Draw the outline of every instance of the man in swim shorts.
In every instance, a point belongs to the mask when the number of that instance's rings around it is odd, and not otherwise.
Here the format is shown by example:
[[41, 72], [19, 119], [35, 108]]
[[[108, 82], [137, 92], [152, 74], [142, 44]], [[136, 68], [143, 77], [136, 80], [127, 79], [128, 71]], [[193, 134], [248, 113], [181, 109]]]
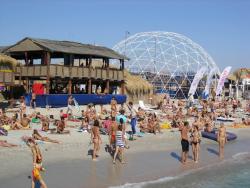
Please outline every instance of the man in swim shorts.
[[189, 149], [188, 133], [190, 130], [189, 126], [188, 128], [189, 123], [186, 121], [183, 123], [182, 121], [180, 126], [179, 129], [180, 133], [181, 131], [181, 140], [182, 152], [182, 156], [181, 161], [184, 165], [186, 163], [188, 155]]

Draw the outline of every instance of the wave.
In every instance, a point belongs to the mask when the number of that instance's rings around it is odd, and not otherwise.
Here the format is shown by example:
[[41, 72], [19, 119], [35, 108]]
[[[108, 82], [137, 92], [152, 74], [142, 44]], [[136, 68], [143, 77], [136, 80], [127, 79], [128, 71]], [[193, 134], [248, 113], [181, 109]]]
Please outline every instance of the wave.
[[241, 152], [239, 153], [238, 153], [232, 156], [233, 159], [236, 160], [250, 160], [250, 152]]
[[109, 188], [138, 188], [147, 187], [151, 185], [168, 182], [174, 180], [179, 179], [188, 175], [194, 174], [195, 173], [199, 171], [212, 169], [218, 167], [218, 166], [222, 166], [230, 164], [246, 162], [250, 161], [250, 152], [241, 152], [232, 156], [232, 158], [222, 161], [219, 163], [214, 163], [210, 165], [206, 166], [202, 166], [202, 167], [186, 171], [177, 176], [173, 177], [166, 177], [155, 180], [150, 181], [146, 181], [137, 183], [127, 183], [123, 185], [117, 186], [113, 186]]
[[176, 179], [179, 177], [177, 176], [175, 177], [166, 177], [155, 180], [147, 181], [136, 183], [127, 183], [123, 185], [117, 186], [113, 186], [108, 188], [141, 188], [146, 185], [149, 185], [157, 183], [166, 182], [171, 180]]

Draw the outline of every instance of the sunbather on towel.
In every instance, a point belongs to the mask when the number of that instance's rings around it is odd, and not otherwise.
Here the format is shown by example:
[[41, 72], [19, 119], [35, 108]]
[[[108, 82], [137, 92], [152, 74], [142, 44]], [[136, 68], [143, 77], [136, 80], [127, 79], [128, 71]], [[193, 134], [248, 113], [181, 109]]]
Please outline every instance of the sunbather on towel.
[[35, 128], [33, 131], [32, 138], [33, 136], [33, 139], [37, 140], [41, 140], [42, 141], [56, 143], [61, 143], [59, 141], [51, 139], [47, 137], [41, 136]]

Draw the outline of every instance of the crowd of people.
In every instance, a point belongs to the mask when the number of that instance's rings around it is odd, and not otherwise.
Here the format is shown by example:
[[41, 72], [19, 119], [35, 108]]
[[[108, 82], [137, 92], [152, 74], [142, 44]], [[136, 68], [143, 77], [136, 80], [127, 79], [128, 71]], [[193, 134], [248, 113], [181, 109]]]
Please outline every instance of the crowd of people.
[[[69, 126], [67, 124], [68, 121], [72, 121], [81, 122], [78, 128], [79, 132], [88, 132], [90, 135], [90, 142], [93, 146], [92, 151], [92, 157], [93, 161], [97, 160], [101, 148], [103, 143], [101, 134], [108, 136], [109, 143], [106, 146], [106, 150], [111, 154], [114, 165], [118, 158], [121, 163], [126, 163], [124, 155], [126, 150], [130, 148], [129, 144], [129, 140], [136, 140], [135, 136], [140, 136], [145, 133], [150, 134], [162, 134], [162, 122], [167, 121], [171, 123], [171, 128], [176, 128], [180, 131], [182, 148], [181, 161], [184, 165], [186, 163], [190, 144], [192, 148], [193, 159], [196, 164], [199, 160], [199, 156], [201, 139], [201, 131], [211, 132], [216, 129], [217, 133], [217, 140], [219, 144], [219, 155], [222, 159], [224, 155], [224, 146], [227, 141], [226, 130], [223, 122], [219, 127], [215, 125], [218, 117], [231, 118], [239, 118], [236, 112], [240, 109], [245, 113], [250, 113], [250, 106], [249, 101], [244, 108], [240, 101], [235, 99], [225, 99], [220, 101], [212, 99], [206, 100], [200, 100], [196, 105], [194, 101], [176, 100], [172, 100], [166, 95], [161, 101], [157, 108], [151, 109], [145, 109], [142, 107], [137, 107], [132, 103], [118, 105], [114, 96], [112, 99], [108, 108], [100, 104], [100, 111], [97, 111], [95, 104], [89, 104], [86, 109], [81, 111], [81, 115], [76, 117], [73, 113], [74, 103], [73, 97], [69, 96], [67, 109], [65, 113], [62, 109], [59, 112], [59, 119], [55, 119], [53, 115], [46, 115], [34, 110], [31, 114], [27, 114], [25, 101], [23, 97], [20, 99], [19, 112], [14, 112], [12, 117], [7, 116], [4, 110], [0, 110], [0, 130], [6, 134], [10, 130], [27, 130], [31, 129], [31, 123], [41, 123], [41, 131], [53, 134], [70, 134]], [[42, 154], [36, 142], [41, 141], [59, 144], [58, 140], [52, 139], [46, 136], [42, 136], [37, 129], [34, 129], [31, 136], [22, 138], [31, 149], [33, 156], [33, 163], [34, 167], [33, 174], [33, 180], [39, 180], [43, 188], [47, 187], [39, 172], [45, 169], [41, 165]], [[241, 122], [232, 122], [233, 126], [240, 124], [246, 126], [250, 126], [250, 118], [244, 117]], [[9, 147], [16, 147], [17, 145], [9, 143], [5, 140], [1, 140], [0, 146]], [[36, 109], [36, 96], [32, 95], [30, 107]]]

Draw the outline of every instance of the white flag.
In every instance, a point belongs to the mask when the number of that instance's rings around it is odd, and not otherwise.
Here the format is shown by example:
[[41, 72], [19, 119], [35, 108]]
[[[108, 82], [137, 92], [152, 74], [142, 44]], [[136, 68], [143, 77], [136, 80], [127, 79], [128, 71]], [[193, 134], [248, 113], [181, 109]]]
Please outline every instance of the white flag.
[[191, 85], [188, 95], [191, 96], [189, 95], [194, 95], [194, 94], [196, 90], [200, 80], [201, 80], [207, 69], [206, 67], [201, 67], [203, 68], [199, 69], [194, 78]]
[[207, 98], [209, 96], [209, 92], [210, 86], [212, 82], [212, 78], [215, 73], [216, 75], [216, 68], [213, 68], [209, 73], [207, 77], [206, 85], [204, 91], [204, 97]]
[[223, 71], [220, 76], [220, 79], [219, 79], [216, 91], [216, 96], [220, 95], [222, 91], [223, 85], [224, 87], [225, 80], [228, 76], [230, 72], [232, 67], [231, 66], [227, 66], [229, 67], [226, 67]]

